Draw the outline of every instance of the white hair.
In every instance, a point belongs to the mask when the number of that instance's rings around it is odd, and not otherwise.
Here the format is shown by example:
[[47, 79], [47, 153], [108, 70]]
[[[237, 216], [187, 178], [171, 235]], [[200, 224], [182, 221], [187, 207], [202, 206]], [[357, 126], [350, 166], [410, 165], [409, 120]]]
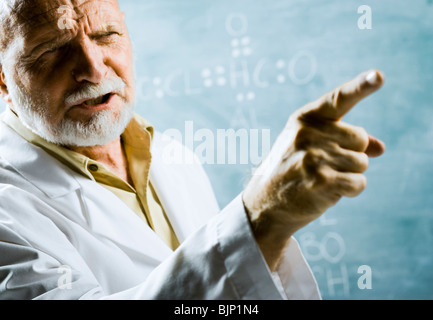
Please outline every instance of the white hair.
[[12, 31], [11, 16], [13, 6], [14, 7], [16, 0], [0, 0], [0, 66], [6, 75], [5, 69], [9, 63], [11, 66], [14, 62], [14, 57], [13, 53], [17, 47], [23, 44], [23, 39], [19, 37], [14, 37], [11, 35]]
[[[6, 19], [9, 13], [10, 13], [10, 9], [5, 0], [0, 0], [0, 33], [3, 33], [3, 27], [6, 23]], [[5, 35], [0, 35], [0, 66], [4, 65], [3, 64], [3, 59], [5, 48], [2, 42], [3, 40], [1, 37]]]

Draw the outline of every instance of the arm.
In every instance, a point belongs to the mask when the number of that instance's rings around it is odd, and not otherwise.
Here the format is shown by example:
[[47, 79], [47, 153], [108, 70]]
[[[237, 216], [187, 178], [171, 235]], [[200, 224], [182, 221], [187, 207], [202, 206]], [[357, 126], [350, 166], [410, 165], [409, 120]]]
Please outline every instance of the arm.
[[[194, 234], [166, 260], [157, 267], [137, 286], [118, 293], [107, 293], [99, 283], [94, 269], [83, 260], [80, 253], [68, 240], [64, 233], [49, 219], [37, 212], [50, 210], [40, 200], [17, 189], [9, 187], [0, 191], [1, 199], [11, 199], [11, 194], [18, 202], [0, 205], [0, 299], [197, 299], [285, 299], [285, 293], [277, 286], [254, 240], [240, 196], [238, 197], [218, 215]], [[292, 297], [298, 299], [318, 298], [317, 288], [307, 266], [297, 248], [293, 248], [294, 252], [290, 257], [290, 265], [307, 280], [302, 289], [293, 286]], [[25, 212], [23, 220], [17, 221], [14, 217], [14, 212]], [[81, 239], [80, 246], [86, 247], [86, 239]], [[67, 273], [62, 273], [62, 266], [68, 266]], [[108, 256], [107, 263], [111, 263]]]
[[[222, 212], [185, 242], [171, 257], [152, 272], [147, 281], [132, 289], [104, 298], [108, 299], [149, 299], [187, 299], [270, 300], [280, 300], [286, 298], [285, 288], [275, 284], [281, 279], [275, 279], [270, 272], [252, 235], [240, 196], [228, 205]], [[300, 288], [295, 285], [289, 289], [295, 290], [291, 294], [294, 299], [320, 299], [315, 281], [298, 248], [293, 246], [288, 263], [293, 270], [285, 270], [285, 276], [292, 277], [291, 273], [296, 271], [305, 281]]]
[[[375, 148], [366, 146], [364, 130], [347, 130], [348, 125], [344, 125], [335, 120], [323, 119], [325, 115], [333, 110], [328, 104], [324, 103], [302, 109], [292, 117], [274, 147], [271, 154], [251, 181], [244, 193], [201, 229], [195, 233], [168, 259], [151, 272], [140, 285], [116, 294], [104, 292], [93, 272], [82, 259], [79, 252], [69, 242], [63, 231], [41, 213], [52, 210], [35, 196], [13, 187], [0, 188], [0, 276], [0, 298], [95, 299], [99, 298], [114, 299], [281, 299], [286, 295], [296, 299], [309, 298], [319, 298], [315, 282], [292, 237], [295, 231], [316, 218], [343, 195], [356, 195], [363, 187], [361, 174], [363, 162], [356, 159], [366, 159], [361, 154]], [[345, 161], [334, 163], [325, 156], [333, 150], [313, 148], [315, 140], [339, 137], [334, 131], [341, 133], [345, 139], [337, 140], [354, 156], [342, 157]], [[59, 285], [59, 269], [63, 265], [71, 266], [71, 289], [62, 289]], [[348, 101], [345, 88], [334, 101]], [[341, 175], [331, 165], [348, 165]], [[331, 130], [319, 135], [318, 126]], [[365, 85], [368, 92], [372, 92], [376, 87]], [[281, 280], [285, 293], [276, 284]], [[16, 212], [20, 213], [21, 221], [16, 221]], [[337, 180], [326, 179], [332, 173]], [[322, 168], [318, 163], [329, 164]], [[85, 239], [81, 245], [85, 247]], [[343, 145], [349, 141], [350, 145]]]
[[320, 216], [329, 208], [337, 203], [343, 196], [354, 197], [360, 194], [366, 187], [366, 180], [363, 172], [368, 168], [368, 156], [378, 156], [384, 152], [384, 144], [368, 134], [364, 129], [341, 122], [341, 118], [358, 102], [380, 88], [384, 80], [383, 75], [377, 71], [362, 73], [353, 80], [344, 84], [315, 102], [311, 103], [300, 109], [291, 116], [286, 126], [273, 147], [269, 156], [255, 174], [244, 192], [244, 204], [249, 216], [255, 237], [271, 270], [275, 270], [291, 238], [294, 233]]

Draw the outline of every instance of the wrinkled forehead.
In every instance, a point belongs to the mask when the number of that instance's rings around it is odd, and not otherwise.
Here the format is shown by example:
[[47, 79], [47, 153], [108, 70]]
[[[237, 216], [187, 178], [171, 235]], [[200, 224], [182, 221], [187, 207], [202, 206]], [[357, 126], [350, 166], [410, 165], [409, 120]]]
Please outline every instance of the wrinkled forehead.
[[0, 48], [4, 49], [8, 41], [19, 34], [20, 36], [33, 38], [39, 32], [46, 32], [48, 27], [52, 29], [61, 26], [61, 23], [65, 24], [70, 19], [77, 21], [84, 19], [92, 19], [92, 17], [99, 17], [106, 20], [121, 19], [121, 13], [116, 0], [0, 0], [1, 4], [0, 7], [2, 18], [0, 29], [2, 36]]
[[1, 0], [9, 3], [10, 12], [13, 20], [28, 30], [42, 26], [47, 23], [56, 22], [62, 17], [66, 17], [74, 19], [79, 19], [86, 15], [101, 11], [106, 12], [110, 12], [114, 14], [119, 13], [119, 8], [116, 0]]

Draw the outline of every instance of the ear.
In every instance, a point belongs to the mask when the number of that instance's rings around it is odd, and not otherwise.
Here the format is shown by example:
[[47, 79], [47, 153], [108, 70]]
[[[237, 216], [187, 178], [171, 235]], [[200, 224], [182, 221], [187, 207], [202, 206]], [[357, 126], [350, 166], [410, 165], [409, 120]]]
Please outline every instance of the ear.
[[6, 103], [11, 104], [12, 102], [11, 98], [8, 91], [5, 79], [5, 76], [1, 64], [0, 66], [0, 96]]

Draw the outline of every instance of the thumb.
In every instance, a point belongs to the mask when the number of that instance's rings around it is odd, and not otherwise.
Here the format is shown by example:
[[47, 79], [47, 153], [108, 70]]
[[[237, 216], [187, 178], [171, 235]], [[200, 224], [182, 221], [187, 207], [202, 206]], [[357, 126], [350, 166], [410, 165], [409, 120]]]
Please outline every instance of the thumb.
[[372, 158], [381, 156], [385, 151], [386, 149], [386, 147], [384, 143], [378, 139], [370, 135], [369, 136], [369, 144], [365, 152], [367, 155], [368, 156]]

